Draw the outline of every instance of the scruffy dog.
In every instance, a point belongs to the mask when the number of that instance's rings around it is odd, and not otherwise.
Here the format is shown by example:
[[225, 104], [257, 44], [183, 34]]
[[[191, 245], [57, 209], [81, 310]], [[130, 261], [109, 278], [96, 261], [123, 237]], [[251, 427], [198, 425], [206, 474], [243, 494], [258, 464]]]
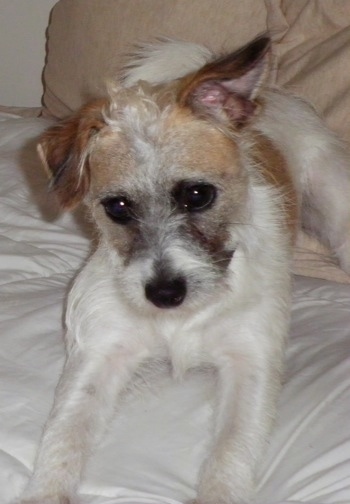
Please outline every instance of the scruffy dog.
[[88, 453], [101, 437], [120, 396], [140, 365], [150, 358], [170, 360], [175, 377], [204, 365], [216, 368], [217, 388], [213, 417], [212, 445], [199, 474], [197, 502], [203, 504], [240, 504], [252, 502], [256, 466], [261, 457], [274, 419], [290, 313], [290, 265], [293, 241], [299, 225], [329, 243], [344, 270], [350, 271], [350, 179], [347, 153], [341, 142], [325, 127], [309, 105], [281, 91], [266, 88], [269, 65], [269, 38], [261, 36], [237, 52], [215, 59], [206, 48], [169, 40], [147, 48], [131, 63], [122, 81], [105, 98], [87, 104], [77, 114], [46, 131], [40, 142], [39, 153], [51, 177], [51, 184], [64, 209], [71, 209], [83, 201], [98, 229], [99, 241], [95, 252], [77, 277], [69, 294], [66, 318], [68, 356], [52, 410], [40, 446], [33, 475], [20, 504], [65, 504], [73, 502]]

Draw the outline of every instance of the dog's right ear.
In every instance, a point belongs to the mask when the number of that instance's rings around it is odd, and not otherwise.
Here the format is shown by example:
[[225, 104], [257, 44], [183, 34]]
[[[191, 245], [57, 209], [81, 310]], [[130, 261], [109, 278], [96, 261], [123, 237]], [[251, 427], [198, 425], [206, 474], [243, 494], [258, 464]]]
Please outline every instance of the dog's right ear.
[[208, 63], [203, 67], [193, 74], [182, 79], [178, 96], [178, 102], [180, 106], [188, 107], [196, 114], [213, 116], [220, 120], [228, 122], [235, 127], [244, 126], [256, 113], [259, 109], [258, 97], [267, 77], [269, 66], [270, 40], [268, 36], [260, 36], [237, 51], [233, 53]]
[[38, 154], [50, 178], [50, 187], [56, 194], [63, 209], [73, 209], [82, 201], [88, 191], [90, 185], [89, 152], [89, 147], [93, 138], [105, 125], [103, 110], [106, 100], [97, 100], [82, 107], [75, 115], [48, 129], [42, 136], [37, 147]]

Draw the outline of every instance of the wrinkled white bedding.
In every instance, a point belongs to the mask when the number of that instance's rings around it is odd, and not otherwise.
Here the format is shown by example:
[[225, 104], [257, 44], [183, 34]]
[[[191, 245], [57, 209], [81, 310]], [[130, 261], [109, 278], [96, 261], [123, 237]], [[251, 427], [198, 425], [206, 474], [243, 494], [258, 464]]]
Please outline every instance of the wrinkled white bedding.
[[[64, 360], [62, 309], [67, 285], [89, 252], [88, 232], [82, 230], [77, 218], [70, 215], [58, 215], [52, 198], [46, 190], [46, 178], [37, 161], [33, 140], [48, 123], [41, 119], [23, 119], [3, 114], [0, 119], [0, 439], [0, 504], [7, 503], [17, 496], [30, 474], [36, 449], [42, 428], [52, 403], [54, 388]], [[260, 472], [260, 485], [257, 504], [273, 504], [311, 502], [319, 504], [350, 504], [350, 286], [297, 276], [295, 280], [292, 328], [288, 351], [285, 384], [280, 401], [278, 421]], [[89, 463], [81, 489], [83, 503], [99, 504], [177, 503], [193, 498], [196, 475], [207, 442], [210, 425], [210, 398], [212, 391], [212, 376], [196, 374], [181, 383], [173, 383], [167, 375], [161, 376], [157, 386], [151, 376], [127, 397], [104, 441]]]

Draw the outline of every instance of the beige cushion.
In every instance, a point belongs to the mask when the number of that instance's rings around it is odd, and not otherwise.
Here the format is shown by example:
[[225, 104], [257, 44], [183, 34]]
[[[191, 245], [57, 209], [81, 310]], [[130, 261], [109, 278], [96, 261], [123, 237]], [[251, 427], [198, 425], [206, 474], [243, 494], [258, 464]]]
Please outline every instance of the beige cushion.
[[235, 48], [248, 41], [259, 33], [266, 31], [266, 9], [263, 1], [254, 0], [159, 0], [60, 0], [53, 10], [48, 35], [48, 54], [44, 77], [45, 84], [44, 103], [44, 114], [62, 118], [77, 108], [87, 99], [104, 93], [106, 78], [115, 75], [122, 64], [124, 55], [132, 49], [135, 42], [154, 40], [157, 36], [165, 36], [202, 43], [219, 52]]
[[294, 253], [293, 272], [298, 275], [324, 279], [340, 283], [350, 283], [350, 276], [340, 269], [335, 258], [332, 255], [328, 249], [315, 238], [309, 236], [302, 232], [299, 232], [296, 245], [294, 249]]
[[350, 122], [349, 118], [350, 102], [350, 0], [266, 0], [268, 15], [268, 25], [274, 38], [274, 50], [278, 63], [276, 79], [278, 85], [282, 86], [309, 100], [324, 117], [331, 128], [350, 142]]
[[22, 107], [4, 106], [0, 105], [0, 112], [10, 114], [16, 115], [22, 117], [32, 118], [40, 116], [42, 112], [42, 108], [40, 107]]

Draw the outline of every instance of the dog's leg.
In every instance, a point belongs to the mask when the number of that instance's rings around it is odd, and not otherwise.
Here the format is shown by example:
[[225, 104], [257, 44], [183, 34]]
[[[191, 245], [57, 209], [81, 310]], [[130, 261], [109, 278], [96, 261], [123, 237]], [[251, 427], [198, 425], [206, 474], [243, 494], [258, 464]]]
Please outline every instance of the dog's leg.
[[255, 476], [256, 464], [260, 458], [270, 430], [275, 412], [275, 406], [280, 380], [278, 368], [272, 370], [267, 358], [262, 360], [257, 355], [255, 359], [245, 355], [237, 356], [227, 360], [218, 370], [217, 401], [214, 412], [215, 428], [213, 446], [201, 470], [198, 491], [198, 503], [203, 504], [245, 504], [250, 502], [255, 490]]
[[63, 374], [56, 391], [55, 402], [42, 439], [35, 465], [34, 473], [22, 498], [18, 502], [22, 504], [69, 504], [72, 497], [75, 493], [88, 455], [103, 433], [109, 420], [112, 416], [117, 397], [122, 392], [135, 369], [142, 359], [141, 352], [136, 355], [126, 350], [115, 350], [106, 355], [87, 355], [81, 351], [74, 352], [68, 359]]

